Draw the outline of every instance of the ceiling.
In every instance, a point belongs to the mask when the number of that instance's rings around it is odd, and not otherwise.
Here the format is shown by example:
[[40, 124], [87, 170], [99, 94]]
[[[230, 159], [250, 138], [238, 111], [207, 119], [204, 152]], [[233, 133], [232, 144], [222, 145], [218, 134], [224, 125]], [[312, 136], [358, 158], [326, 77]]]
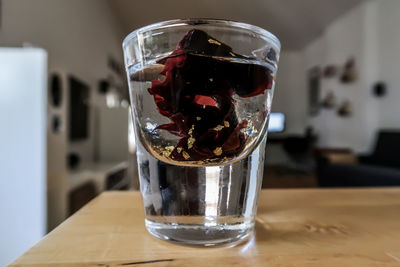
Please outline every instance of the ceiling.
[[276, 35], [281, 41], [283, 49], [288, 50], [292, 50], [301, 49], [321, 33], [326, 26], [337, 17], [364, 0], [250, 0], [246, 1], [240, 0], [200, 0], [196, 1], [186, 0], [146, 0], [142, 1], [126, 0], [109, 0], [123, 28], [124, 33], [126, 34], [139, 27], [149, 24], [165, 20], [179, 18], [199, 17], [206, 18], [220, 18], [240, 21], [259, 26], [268, 30]]

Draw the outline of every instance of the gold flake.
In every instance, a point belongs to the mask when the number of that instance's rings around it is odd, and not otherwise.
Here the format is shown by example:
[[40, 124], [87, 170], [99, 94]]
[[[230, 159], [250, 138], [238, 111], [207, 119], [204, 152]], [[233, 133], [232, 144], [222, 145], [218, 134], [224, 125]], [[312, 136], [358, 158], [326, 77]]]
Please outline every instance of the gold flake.
[[168, 146], [164, 147], [164, 149], [160, 147], [160, 150], [162, 150], [161, 153], [164, 157], [169, 157], [173, 150], [174, 150], [174, 146]]
[[221, 43], [215, 40], [210, 38], [209, 40], [208, 38], [208, 42], [212, 44], [221, 45]]
[[228, 121], [224, 121], [224, 125], [225, 127], [229, 127], [230, 125]]
[[185, 159], [189, 159], [190, 158], [189, 154], [185, 151], [183, 151], [182, 154]]
[[187, 141], [188, 147], [188, 149], [192, 148], [194, 143], [195, 143], [195, 138], [193, 138], [192, 133], [193, 135], [193, 131], [195, 126], [193, 124], [191, 128], [188, 132], [188, 133], [190, 136]]
[[230, 55], [235, 57], [236, 56], [233, 52], [229, 52], [230, 54]]
[[164, 148], [168, 151], [172, 152], [174, 150], [174, 146], [167, 146]]
[[217, 125], [214, 129], [214, 130], [219, 131], [223, 129], [225, 127], [221, 125]]
[[201, 120], [201, 117], [196, 117], [196, 118], [198, 121]]
[[182, 149], [182, 147], [177, 147], [177, 152], [180, 153], [181, 153]]
[[194, 129], [194, 126], [193, 124], [191, 128], [188, 132], [188, 133], [191, 137]]
[[213, 152], [216, 156], [220, 156], [222, 153], [222, 148], [221, 147], [217, 147]]
[[195, 138], [191, 137], [190, 137], [187, 142], [188, 146], [188, 149], [192, 148], [194, 143], [195, 143]]

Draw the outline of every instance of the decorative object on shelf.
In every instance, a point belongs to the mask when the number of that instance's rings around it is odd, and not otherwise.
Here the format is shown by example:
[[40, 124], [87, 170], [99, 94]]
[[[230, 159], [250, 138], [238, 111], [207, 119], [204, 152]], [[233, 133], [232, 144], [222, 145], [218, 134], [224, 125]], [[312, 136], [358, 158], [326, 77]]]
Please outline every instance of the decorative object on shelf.
[[338, 71], [338, 67], [334, 65], [328, 65], [324, 68], [323, 72], [323, 76], [326, 78], [331, 78], [337, 75]]
[[373, 92], [374, 96], [378, 97], [382, 97], [386, 95], [387, 91], [387, 88], [386, 83], [385, 83], [381, 81], [376, 83], [375, 83], [373, 87]]
[[348, 100], [345, 100], [339, 107], [337, 111], [337, 114], [341, 117], [348, 117], [352, 115], [353, 113], [353, 107], [352, 103]]
[[319, 67], [312, 67], [308, 72], [308, 80], [309, 100], [309, 115], [314, 116], [318, 115], [320, 108], [320, 89], [321, 71]]
[[358, 74], [355, 63], [355, 59], [353, 58], [349, 58], [345, 64], [344, 68], [343, 73], [341, 76], [341, 82], [344, 83], [349, 83], [353, 82], [358, 79]]
[[332, 91], [329, 91], [325, 97], [322, 101], [321, 104], [321, 106], [325, 108], [330, 109], [336, 106], [336, 97]]

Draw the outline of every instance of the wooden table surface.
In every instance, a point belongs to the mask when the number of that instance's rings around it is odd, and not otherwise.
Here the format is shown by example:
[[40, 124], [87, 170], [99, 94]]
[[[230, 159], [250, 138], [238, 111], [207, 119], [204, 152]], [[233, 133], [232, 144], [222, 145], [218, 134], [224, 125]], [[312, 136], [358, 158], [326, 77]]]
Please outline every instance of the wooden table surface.
[[400, 188], [383, 188], [381, 189], [319, 189], [263, 190], [260, 197], [258, 215], [256, 223], [256, 233], [253, 238], [234, 247], [196, 248], [173, 244], [153, 238], [145, 229], [142, 202], [138, 192], [111, 192], [103, 193], [49, 234], [41, 241], [12, 263], [11, 266], [186, 266], [363, 266], [400, 266]]

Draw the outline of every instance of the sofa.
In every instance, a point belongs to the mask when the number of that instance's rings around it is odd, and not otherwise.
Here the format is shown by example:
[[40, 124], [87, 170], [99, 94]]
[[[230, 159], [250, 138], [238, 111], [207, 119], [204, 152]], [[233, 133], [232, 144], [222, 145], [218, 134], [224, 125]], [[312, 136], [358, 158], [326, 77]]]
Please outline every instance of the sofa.
[[353, 160], [349, 160], [350, 156], [344, 158], [348, 159], [344, 162], [339, 160], [331, 160], [340, 158], [340, 155], [352, 155], [351, 151], [347, 150], [333, 151], [324, 150], [316, 153], [316, 171], [318, 182], [321, 187], [353, 187], [376, 186], [400, 186], [400, 130], [381, 130], [377, 135], [376, 145], [372, 153], [368, 155], [353, 156]]

